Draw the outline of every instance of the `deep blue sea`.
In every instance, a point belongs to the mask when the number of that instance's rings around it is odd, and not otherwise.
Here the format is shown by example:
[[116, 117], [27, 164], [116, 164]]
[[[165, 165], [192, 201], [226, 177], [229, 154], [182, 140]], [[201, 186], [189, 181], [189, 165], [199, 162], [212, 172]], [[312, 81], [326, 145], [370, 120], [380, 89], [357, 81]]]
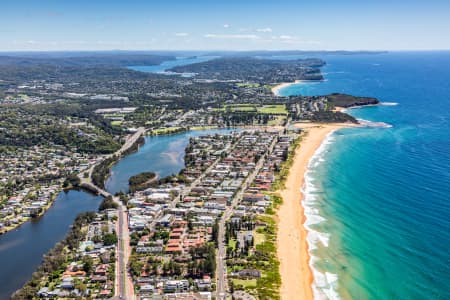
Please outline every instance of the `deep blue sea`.
[[308, 236], [312, 258], [311, 264], [315, 274], [314, 290], [318, 299], [450, 299], [450, 52], [395, 52], [378, 55], [324, 56], [328, 66], [323, 68], [326, 80], [320, 83], [301, 83], [282, 90], [282, 95], [317, 95], [337, 92], [376, 97], [383, 102], [394, 102], [399, 104], [349, 110], [351, 114], [358, 118], [391, 124], [392, 128], [342, 129], [331, 135], [311, 161], [305, 188], [307, 195], [305, 202], [307, 217], [306, 225], [310, 232]]

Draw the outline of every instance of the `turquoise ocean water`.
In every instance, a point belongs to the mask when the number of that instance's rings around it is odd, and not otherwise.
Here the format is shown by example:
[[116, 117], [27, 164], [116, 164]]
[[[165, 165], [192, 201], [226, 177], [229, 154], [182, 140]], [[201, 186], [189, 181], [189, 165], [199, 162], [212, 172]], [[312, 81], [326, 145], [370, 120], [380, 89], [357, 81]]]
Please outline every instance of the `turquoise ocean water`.
[[304, 202], [307, 216], [306, 226], [310, 231], [308, 238], [312, 257], [311, 264], [315, 274], [314, 291], [317, 299], [450, 299], [450, 52], [396, 52], [379, 55], [323, 56], [328, 64], [323, 69], [326, 80], [320, 83], [302, 83], [283, 89], [281, 95], [317, 95], [338, 92], [377, 97], [388, 105], [349, 110], [355, 117], [373, 121], [385, 122], [393, 126], [389, 128], [345, 129], [337, 131], [328, 138], [311, 161], [305, 186], [306, 197]]

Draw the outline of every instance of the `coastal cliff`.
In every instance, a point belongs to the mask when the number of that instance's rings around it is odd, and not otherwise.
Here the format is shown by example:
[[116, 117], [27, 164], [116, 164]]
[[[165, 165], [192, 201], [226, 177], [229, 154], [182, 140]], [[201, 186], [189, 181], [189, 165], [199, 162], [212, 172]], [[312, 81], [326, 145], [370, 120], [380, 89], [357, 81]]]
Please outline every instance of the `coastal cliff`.
[[339, 107], [346, 108], [358, 106], [372, 105], [376, 105], [380, 103], [381, 102], [377, 99], [372, 97], [362, 97], [345, 94], [335, 93], [331, 94], [326, 96], [326, 97], [329, 103], [331, 103], [335, 107]]

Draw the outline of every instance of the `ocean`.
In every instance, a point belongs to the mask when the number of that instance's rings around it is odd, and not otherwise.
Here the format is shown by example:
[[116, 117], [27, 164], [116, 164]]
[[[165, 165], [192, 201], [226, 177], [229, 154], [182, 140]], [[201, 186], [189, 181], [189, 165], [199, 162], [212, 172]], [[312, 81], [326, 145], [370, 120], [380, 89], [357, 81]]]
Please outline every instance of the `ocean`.
[[281, 95], [320, 95], [335, 92], [376, 97], [386, 105], [348, 110], [355, 118], [391, 124], [391, 128], [362, 128], [342, 129], [330, 135], [312, 159], [306, 176], [304, 205], [307, 217], [306, 226], [309, 230], [308, 239], [315, 280], [313, 285], [316, 299], [450, 299], [450, 52], [437, 52], [397, 52], [375, 55], [359, 55], [327, 56], [321, 57], [328, 63], [322, 70], [326, 80], [319, 83], [300, 83], [281, 90]]

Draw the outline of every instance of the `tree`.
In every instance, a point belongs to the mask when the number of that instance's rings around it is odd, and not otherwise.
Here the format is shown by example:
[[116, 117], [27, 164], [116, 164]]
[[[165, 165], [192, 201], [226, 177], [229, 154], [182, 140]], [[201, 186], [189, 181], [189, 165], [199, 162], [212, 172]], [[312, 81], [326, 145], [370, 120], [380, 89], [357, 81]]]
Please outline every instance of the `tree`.
[[130, 245], [135, 246], [139, 242], [140, 238], [139, 234], [136, 232], [132, 232], [130, 236]]
[[219, 228], [218, 223], [218, 221], [217, 218], [213, 226], [212, 227], [212, 238], [215, 243], [216, 247], [217, 247], [218, 243], [218, 232]]
[[75, 285], [75, 288], [81, 291], [81, 292], [85, 292], [87, 289], [86, 285], [85, 284], [81, 282], [77, 282]]
[[[231, 279], [229, 283], [230, 292], [232, 295], [234, 292], [234, 283]], [[233, 295], [231, 296], [234, 297]]]
[[93, 262], [92, 258], [88, 256], [84, 256], [82, 260], [83, 264], [83, 269], [87, 274], [91, 273], [91, 272], [93, 268]]
[[113, 245], [117, 243], [117, 235], [114, 233], [108, 233], [104, 235], [103, 236], [103, 242], [105, 246]]
[[99, 207], [99, 211], [103, 211], [104, 210], [114, 208], [112, 209], [117, 209], [118, 206], [117, 203], [115, 203], [112, 197], [113, 196], [109, 196], [105, 198], [104, 198], [102, 202]]
[[73, 174], [72, 174], [68, 176], [67, 177], [63, 184], [63, 188], [66, 188], [71, 186], [76, 187], [78, 187], [80, 183], [80, 179], [77, 175]]

